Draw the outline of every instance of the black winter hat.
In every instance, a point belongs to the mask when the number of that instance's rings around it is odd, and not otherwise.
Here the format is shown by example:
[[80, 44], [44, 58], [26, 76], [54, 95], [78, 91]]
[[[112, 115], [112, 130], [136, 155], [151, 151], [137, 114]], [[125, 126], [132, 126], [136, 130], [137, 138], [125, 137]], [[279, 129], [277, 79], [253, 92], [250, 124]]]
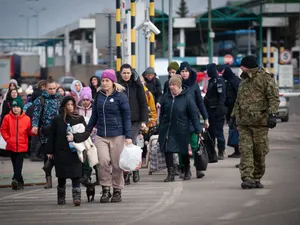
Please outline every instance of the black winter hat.
[[177, 74], [179, 71], [179, 75], [181, 71], [185, 69], [187, 69], [191, 74], [191, 67], [189, 63], [187, 62], [182, 62], [180, 65], [179, 70], [178, 68]]
[[257, 59], [256, 57], [252, 55], [247, 55], [249, 56], [244, 57], [241, 62], [241, 66], [243, 66], [249, 69], [255, 68], [258, 67], [257, 63]]
[[216, 77], [218, 76], [216, 64], [214, 63], [210, 63], [212, 64], [208, 64], [207, 67], [207, 72], [208, 76], [212, 78], [212, 77]]
[[75, 107], [76, 105], [76, 101], [74, 97], [72, 96], [67, 96], [63, 98], [62, 102], [60, 107], [63, 108], [64, 108], [68, 101], [71, 101], [69, 100], [73, 101]]

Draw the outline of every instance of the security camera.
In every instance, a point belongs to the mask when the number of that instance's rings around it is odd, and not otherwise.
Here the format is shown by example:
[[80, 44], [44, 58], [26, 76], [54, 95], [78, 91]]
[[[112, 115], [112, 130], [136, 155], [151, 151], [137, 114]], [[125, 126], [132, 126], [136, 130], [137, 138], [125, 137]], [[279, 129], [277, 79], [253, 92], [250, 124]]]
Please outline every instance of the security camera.
[[148, 21], [144, 23], [144, 26], [148, 26], [153, 33], [157, 35], [161, 33], [159, 29], [150, 21]]
[[134, 26], [135, 31], [136, 30], [139, 30], [143, 28], [145, 26], [143, 21], [142, 23], [138, 25], [138, 24]]

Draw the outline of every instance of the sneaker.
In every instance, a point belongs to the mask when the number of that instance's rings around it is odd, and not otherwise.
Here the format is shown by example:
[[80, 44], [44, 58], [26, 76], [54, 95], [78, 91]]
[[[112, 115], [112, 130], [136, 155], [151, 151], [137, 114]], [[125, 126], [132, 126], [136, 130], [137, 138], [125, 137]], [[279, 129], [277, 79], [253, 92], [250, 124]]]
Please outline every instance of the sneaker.
[[100, 199], [100, 203], [108, 203], [111, 197], [112, 196], [110, 192], [110, 188], [108, 187], [103, 187], [102, 195]]
[[218, 155], [218, 160], [224, 160], [225, 159], [224, 154], [224, 152], [219, 152]]
[[135, 183], [139, 182], [140, 178], [139, 171], [137, 170], [138, 171], [133, 171], [133, 182]]

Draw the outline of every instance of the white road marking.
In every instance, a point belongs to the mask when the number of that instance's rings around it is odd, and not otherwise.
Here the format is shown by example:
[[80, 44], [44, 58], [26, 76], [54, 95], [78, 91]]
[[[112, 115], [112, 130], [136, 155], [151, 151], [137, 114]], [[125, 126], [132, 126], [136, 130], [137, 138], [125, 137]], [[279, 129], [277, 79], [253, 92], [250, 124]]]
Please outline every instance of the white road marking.
[[231, 220], [236, 218], [240, 213], [241, 212], [230, 212], [232, 213], [228, 213], [223, 216], [218, 218], [220, 220]]
[[19, 193], [11, 195], [10, 195], [0, 198], [0, 201], [6, 199], [13, 198], [17, 196], [19, 196], [26, 195], [26, 194], [38, 192], [42, 190], [43, 189], [37, 189], [33, 190], [24, 192], [23, 191]]
[[258, 204], [259, 202], [259, 200], [251, 200], [247, 202], [242, 206], [247, 207], [253, 207], [253, 206]]

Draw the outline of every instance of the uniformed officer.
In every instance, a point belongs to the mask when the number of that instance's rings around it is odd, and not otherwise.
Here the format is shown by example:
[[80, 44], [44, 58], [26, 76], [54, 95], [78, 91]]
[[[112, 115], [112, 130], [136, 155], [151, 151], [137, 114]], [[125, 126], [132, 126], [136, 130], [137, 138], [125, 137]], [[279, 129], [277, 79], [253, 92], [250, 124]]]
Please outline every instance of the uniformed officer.
[[240, 170], [242, 182], [241, 186], [243, 189], [262, 188], [261, 179], [265, 172], [265, 155], [269, 152], [268, 139], [268, 129], [276, 127], [276, 113], [280, 103], [278, 90], [272, 77], [263, 69], [258, 67], [255, 56], [247, 56], [242, 59], [241, 68], [243, 72], [242, 76], [243, 78], [240, 84], [237, 97], [230, 122], [230, 124], [236, 124], [238, 126], [239, 134], [239, 146], [241, 154], [240, 165]]
[[[225, 68], [223, 71], [223, 78], [225, 79], [226, 83], [226, 99], [225, 104], [228, 109], [228, 111], [226, 115], [226, 121], [229, 122], [232, 111], [237, 97], [237, 94], [240, 82], [240, 78], [234, 74], [230, 67], [229, 66], [225, 66]], [[230, 155], [227, 156], [230, 158], [240, 158], [240, 154], [238, 145], [234, 147], [234, 153]]]
[[204, 100], [206, 108], [208, 112], [209, 118], [209, 122], [210, 126], [208, 130], [213, 140], [217, 138], [218, 156], [219, 159], [222, 160], [224, 159], [225, 141], [223, 129], [225, 120], [225, 116], [227, 112], [227, 107], [225, 106], [226, 94], [226, 86], [225, 81], [222, 77], [218, 76], [216, 64], [212, 63], [207, 65], [207, 73], [210, 78], [208, 85], [207, 92]]

